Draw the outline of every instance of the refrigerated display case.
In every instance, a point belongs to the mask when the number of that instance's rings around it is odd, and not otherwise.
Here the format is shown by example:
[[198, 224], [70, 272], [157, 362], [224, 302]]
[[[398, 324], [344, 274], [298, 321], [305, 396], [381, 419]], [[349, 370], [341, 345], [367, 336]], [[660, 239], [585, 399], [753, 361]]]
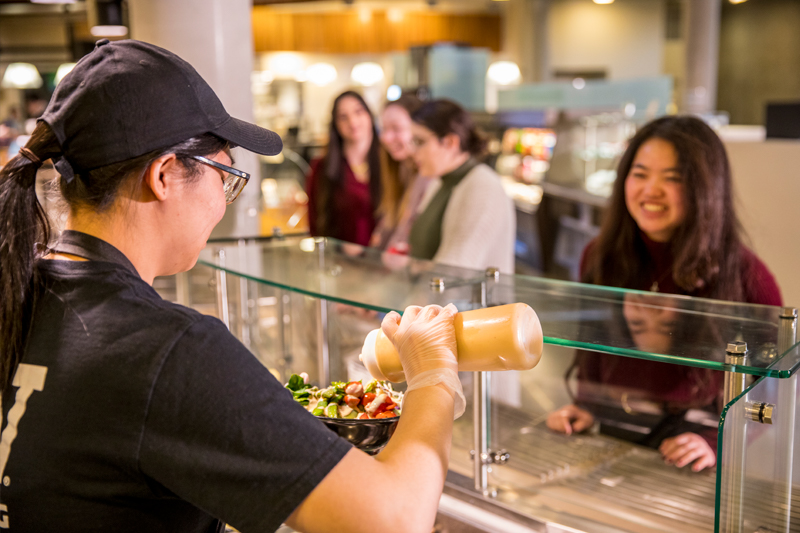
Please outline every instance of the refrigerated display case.
[[[800, 360], [796, 334], [797, 310], [627, 290], [523, 276], [502, 275], [494, 269], [481, 272], [436, 264], [329, 239], [285, 238], [210, 244], [195, 269], [176, 278], [176, 300], [218, 317], [282, 381], [293, 372], [307, 371], [312, 381], [355, 379], [365, 376], [357, 357], [366, 332], [379, 324], [382, 313], [412, 305], [455, 303], [459, 311], [519, 301], [530, 304], [538, 313], [545, 336], [545, 352], [539, 365], [530, 371], [462, 374], [468, 405], [466, 414], [455, 422], [450, 470], [439, 513], [488, 531], [683, 532], [800, 532], [798, 449], [795, 444], [798, 422], [796, 373]], [[668, 436], [685, 431], [707, 436], [716, 447], [717, 467], [698, 472], [666, 464], [651, 438], [657, 430]], [[548, 430], [547, 416], [571, 401], [593, 410], [596, 422], [585, 434], [567, 435]], [[600, 367], [599, 379], [586, 378]]]

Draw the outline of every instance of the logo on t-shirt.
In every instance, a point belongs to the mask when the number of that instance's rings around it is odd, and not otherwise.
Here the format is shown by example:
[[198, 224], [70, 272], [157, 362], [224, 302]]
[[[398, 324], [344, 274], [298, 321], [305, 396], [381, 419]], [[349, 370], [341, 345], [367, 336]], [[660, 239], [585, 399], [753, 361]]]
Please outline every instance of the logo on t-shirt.
[[[14, 405], [8, 410], [7, 424], [0, 437], [0, 478], [4, 486], [10, 484], [10, 479], [3, 476], [12, 445], [18, 433], [18, 425], [27, 408], [27, 402], [34, 391], [43, 391], [47, 371], [47, 367], [38, 365], [20, 364], [17, 369], [11, 385], [18, 388], [15, 398]], [[0, 503], [0, 528], [6, 529], [10, 527], [7, 505]], [[3, 412], [0, 408], [0, 418]]]

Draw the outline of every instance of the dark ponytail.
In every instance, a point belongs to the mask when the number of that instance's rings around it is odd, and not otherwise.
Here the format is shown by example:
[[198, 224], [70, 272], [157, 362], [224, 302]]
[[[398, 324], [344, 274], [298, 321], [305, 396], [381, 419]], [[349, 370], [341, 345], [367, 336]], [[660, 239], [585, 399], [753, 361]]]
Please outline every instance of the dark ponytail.
[[[54, 135], [46, 123], [40, 121], [21, 154], [13, 158], [0, 171], [0, 300], [0, 390], [4, 391], [10, 386], [13, 375], [23, 355], [25, 340], [33, 315], [39, 283], [36, 261], [46, 254], [51, 237], [51, 229], [47, 216], [37, 198], [35, 188], [36, 174], [41, 162], [61, 155], [61, 149]], [[122, 184], [131, 179], [141, 180], [145, 171], [156, 158], [173, 152], [186, 169], [186, 178], [190, 180], [199, 175], [203, 166], [191, 156], [211, 156], [229, 148], [228, 142], [209, 133], [194, 137], [171, 147], [150, 152], [135, 158], [78, 174], [70, 181], [60, 179], [60, 191], [71, 211], [80, 206], [100, 213], [112, 205]]]
[[461, 150], [479, 158], [486, 153], [487, 141], [485, 137], [475, 125], [469, 113], [458, 104], [446, 99], [439, 99], [425, 103], [411, 115], [412, 121], [430, 130], [440, 139], [450, 134], [454, 134], [458, 136]]
[[37, 171], [43, 161], [60, 154], [60, 147], [54, 135], [46, 124], [39, 122], [23, 152], [29, 155], [19, 154], [10, 160], [0, 171], [0, 291], [2, 295], [0, 307], [0, 386], [4, 392], [10, 385], [13, 374], [22, 356], [25, 334], [30, 324], [35, 297], [33, 287], [37, 285], [35, 263], [49, 241], [50, 235], [50, 226], [46, 215], [36, 196], [35, 186]]

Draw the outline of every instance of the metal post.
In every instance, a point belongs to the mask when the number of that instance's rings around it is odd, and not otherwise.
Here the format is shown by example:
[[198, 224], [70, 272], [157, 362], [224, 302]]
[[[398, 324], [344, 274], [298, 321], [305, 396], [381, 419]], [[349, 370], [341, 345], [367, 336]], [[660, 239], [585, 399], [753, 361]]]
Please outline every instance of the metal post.
[[[794, 442], [797, 393], [797, 375], [782, 379], [773, 379], [778, 388], [775, 420], [776, 424], [776, 449], [774, 471], [775, 487], [776, 509], [781, 509], [780, 524], [776, 524], [776, 531], [789, 532], [791, 527], [791, 514]], [[797, 343], [797, 329], [798, 309], [785, 306], [781, 312], [777, 346], [779, 355], [783, 355]]]
[[[250, 324], [248, 280], [243, 276], [239, 276], [239, 314], [238, 318], [240, 334], [240, 340], [245, 347], [251, 350], [251, 345]], [[246, 240], [240, 238], [237, 242], [240, 267], [245, 267], [247, 260]]]
[[225, 266], [225, 250], [220, 248], [217, 252], [217, 263], [220, 268], [216, 269], [216, 280], [217, 296], [218, 314], [220, 319], [226, 327], [230, 330], [230, 324], [228, 303], [227, 284], [226, 273], [223, 269]]
[[181, 272], [176, 275], [176, 299], [179, 304], [187, 307], [191, 307], [191, 297], [189, 273], [187, 272]]
[[286, 293], [281, 289], [275, 289], [276, 299], [276, 309], [278, 332], [279, 336], [278, 341], [280, 348], [280, 362], [279, 367], [282, 377], [286, 373], [286, 369], [290, 362], [290, 356], [287, 352], [286, 333], [286, 314], [284, 298]]
[[[317, 343], [318, 369], [320, 382], [320, 386], [325, 386], [330, 383], [329, 337], [328, 334], [328, 317], [327, 300], [321, 298], [317, 303], [318, 320], [317, 325]], [[324, 293], [325, 259], [324, 261], [325, 243], [325, 238], [315, 238], [315, 242], [318, 253], [319, 261], [320, 291]]]
[[497, 492], [488, 486], [488, 474], [491, 461], [491, 454], [489, 448], [489, 425], [488, 408], [490, 389], [490, 374], [486, 372], [473, 372], [473, 394], [474, 412], [473, 416], [474, 428], [474, 453], [473, 457], [474, 469], [474, 484], [475, 490], [485, 496], [494, 497]]
[[[719, 468], [725, 468], [722, 474], [728, 473], [720, 489], [724, 488], [725, 514], [721, 517], [724, 533], [741, 533], [743, 525], [743, 493], [745, 458], [746, 421], [744, 417], [733, 416], [727, 418], [725, 423], [728, 428], [727, 434], [732, 437], [725, 444], [723, 450], [723, 461]], [[746, 374], [734, 371], [726, 371], [724, 385], [724, 401], [727, 406], [744, 391], [746, 383]], [[738, 340], [727, 344], [725, 362], [730, 365], [745, 365], [747, 354], [747, 344]]]
[[[494, 455], [489, 448], [491, 425], [489, 406], [491, 391], [491, 373], [482, 372], [473, 372], [473, 417], [474, 439], [473, 461], [474, 471], [474, 484], [475, 490], [485, 496], [496, 497], [496, 490], [489, 487], [488, 480], [489, 466], [494, 460]], [[487, 268], [485, 272], [485, 279], [480, 282], [480, 307], [487, 307], [489, 302], [488, 287], [490, 281], [499, 281], [499, 268]], [[503, 462], [508, 459], [506, 454]]]

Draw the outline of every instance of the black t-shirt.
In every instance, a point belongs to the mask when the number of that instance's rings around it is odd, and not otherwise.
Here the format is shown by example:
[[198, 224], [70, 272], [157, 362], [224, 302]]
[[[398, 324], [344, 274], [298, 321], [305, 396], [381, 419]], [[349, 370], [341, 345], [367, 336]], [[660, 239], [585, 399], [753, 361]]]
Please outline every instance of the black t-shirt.
[[0, 489], [0, 523], [14, 532], [214, 532], [219, 518], [244, 532], [274, 531], [351, 448], [302, 408], [281, 385], [218, 320], [164, 300], [136, 274], [123, 265], [109, 262], [42, 261], [39, 266], [45, 289], [37, 307], [22, 363], [15, 374], [14, 385], [2, 396], [3, 419], [0, 467], [4, 467]]

